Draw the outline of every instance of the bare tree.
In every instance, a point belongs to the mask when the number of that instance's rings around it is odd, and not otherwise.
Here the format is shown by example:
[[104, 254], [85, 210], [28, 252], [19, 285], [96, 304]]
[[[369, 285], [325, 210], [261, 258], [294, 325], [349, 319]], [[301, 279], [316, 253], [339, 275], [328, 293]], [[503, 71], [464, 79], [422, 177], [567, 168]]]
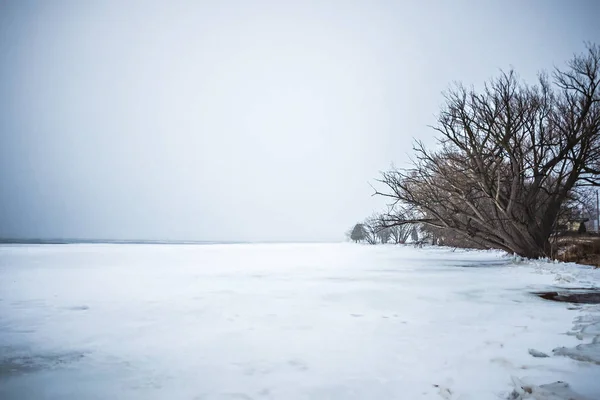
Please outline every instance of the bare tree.
[[405, 242], [411, 233], [412, 225], [404, 225], [386, 226], [385, 214], [378, 214], [376, 213], [365, 219], [362, 223], [356, 224], [354, 228], [346, 232], [346, 236], [350, 239], [356, 242], [360, 241], [364, 241], [370, 244], [375, 244], [379, 243], [384, 244], [391, 242], [397, 244]]
[[366, 238], [366, 231], [364, 225], [360, 223], [357, 223], [349, 233], [350, 234], [347, 234], [351, 240], [355, 242], [359, 242], [365, 240]]
[[404, 244], [407, 240], [410, 235], [412, 227], [408, 225], [397, 225], [389, 227], [391, 241], [395, 244]]
[[427, 225], [422, 228], [423, 239], [435, 245], [463, 248], [477, 248], [481, 249], [486, 247], [475, 241], [469, 239], [469, 237], [462, 234], [458, 234], [455, 230]]
[[391, 238], [392, 234], [392, 228], [390, 227], [380, 226], [377, 232], [377, 236], [381, 244], [385, 244], [389, 242]]
[[411, 240], [416, 243], [420, 241], [419, 232], [419, 230], [417, 226], [415, 225], [413, 225], [411, 230], [410, 231]]
[[380, 218], [376, 215], [367, 218], [362, 224], [364, 228], [365, 234], [365, 241], [370, 244], [377, 244], [379, 238], [379, 231], [383, 228], [380, 223]]
[[411, 234], [413, 229], [415, 229], [415, 225], [411, 224], [390, 224], [389, 221], [393, 216], [393, 220], [408, 220], [412, 214], [408, 211], [402, 208], [391, 206], [387, 211], [382, 213], [377, 216], [380, 229], [386, 229], [389, 234], [388, 242], [390, 240], [395, 244], [403, 244], [407, 241]]
[[542, 257], [550, 254], [550, 239], [563, 205], [583, 187], [600, 183], [600, 47], [589, 43], [586, 53], [573, 57], [566, 70], [555, 69], [552, 82], [546, 74], [540, 74], [537, 85], [522, 84], [514, 72], [502, 73], [500, 77], [487, 83], [481, 92], [458, 85], [445, 94], [446, 103], [434, 128], [440, 135], [438, 150], [429, 150], [417, 142], [415, 164], [407, 170], [394, 170], [383, 173], [381, 181], [387, 189], [375, 193], [391, 198], [395, 204], [411, 208], [415, 215], [391, 214], [386, 215], [386, 226], [391, 226], [417, 223], [451, 232], [481, 246], [502, 249], [527, 257]]

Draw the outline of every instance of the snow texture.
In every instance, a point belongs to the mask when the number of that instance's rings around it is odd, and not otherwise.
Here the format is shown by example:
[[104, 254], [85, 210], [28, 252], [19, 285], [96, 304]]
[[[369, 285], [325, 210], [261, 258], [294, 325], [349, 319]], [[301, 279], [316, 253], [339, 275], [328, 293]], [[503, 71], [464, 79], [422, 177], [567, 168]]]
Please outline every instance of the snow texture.
[[[0, 246], [0, 399], [146, 399], [264, 399], [438, 399], [455, 400], [516, 399], [600, 399], [600, 365], [596, 364], [600, 311], [598, 306], [555, 302], [539, 298], [534, 292], [580, 287], [597, 287], [600, 283], [600, 271], [578, 265], [524, 260], [500, 252], [344, 244], [128, 245], [82, 245]], [[551, 355], [544, 358], [532, 357], [529, 349]]]

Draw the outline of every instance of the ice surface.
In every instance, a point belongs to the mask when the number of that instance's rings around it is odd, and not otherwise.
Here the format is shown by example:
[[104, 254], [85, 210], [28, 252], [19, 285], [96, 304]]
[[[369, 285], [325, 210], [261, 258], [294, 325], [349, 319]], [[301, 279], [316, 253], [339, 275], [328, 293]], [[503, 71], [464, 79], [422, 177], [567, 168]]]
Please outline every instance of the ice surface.
[[518, 386], [509, 397], [510, 400], [525, 400], [527, 399], [534, 400], [592, 400], [581, 395], [573, 391], [567, 383], [559, 381], [538, 386], [525, 383], [515, 378], [515, 386]]
[[[567, 286], [599, 285], [600, 271], [575, 265], [520, 261], [502, 253], [394, 246], [368, 246], [348, 244], [125, 245], [84, 245], [0, 246], [0, 399], [204, 399], [459, 399], [463, 400], [508, 399], [515, 391], [515, 377], [543, 391], [557, 388], [542, 385], [562, 381], [583, 398], [600, 399], [600, 365], [557, 355], [541, 359], [530, 356], [529, 348], [549, 354], [557, 347], [572, 348], [594, 342], [599, 309], [582, 306], [574, 310], [567, 304], [540, 299], [531, 292]], [[572, 334], [576, 325], [576, 333], [589, 332], [582, 340]], [[522, 398], [534, 395], [520, 389]]]
[[600, 343], [596, 342], [591, 343], [578, 345], [573, 348], [560, 347], [553, 350], [554, 354], [567, 356], [577, 360], [591, 362], [595, 363], [600, 365]]

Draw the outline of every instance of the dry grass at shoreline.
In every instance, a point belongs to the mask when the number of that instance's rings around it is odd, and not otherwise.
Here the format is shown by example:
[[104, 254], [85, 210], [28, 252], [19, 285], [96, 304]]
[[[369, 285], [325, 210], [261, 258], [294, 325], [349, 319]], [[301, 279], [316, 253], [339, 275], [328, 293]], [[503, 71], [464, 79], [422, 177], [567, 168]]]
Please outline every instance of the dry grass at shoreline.
[[600, 236], [592, 235], [578, 235], [576, 236], [566, 236], [558, 237], [555, 242], [558, 248], [556, 256], [556, 259], [566, 262], [573, 262], [586, 265], [591, 265], [597, 268], [600, 268]]

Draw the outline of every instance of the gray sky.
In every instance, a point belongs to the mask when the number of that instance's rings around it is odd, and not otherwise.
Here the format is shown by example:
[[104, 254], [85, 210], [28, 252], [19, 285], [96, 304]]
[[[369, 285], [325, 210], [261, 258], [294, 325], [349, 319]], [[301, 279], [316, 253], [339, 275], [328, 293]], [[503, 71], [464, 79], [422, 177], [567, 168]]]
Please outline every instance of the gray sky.
[[584, 48], [584, 40], [600, 42], [600, 1], [274, 1], [0, 1], [0, 237], [234, 240], [341, 240], [346, 229], [385, 203], [373, 197], [368, 183], [393, 162], [398, 166], [407, 160], [413, 137], [431, 142], [433, 118], [443, 100], [440, 94], [454, 80], [477, 84], [512, 66], [526, 79], [534, 79], [536, 71], [558, 65]]

